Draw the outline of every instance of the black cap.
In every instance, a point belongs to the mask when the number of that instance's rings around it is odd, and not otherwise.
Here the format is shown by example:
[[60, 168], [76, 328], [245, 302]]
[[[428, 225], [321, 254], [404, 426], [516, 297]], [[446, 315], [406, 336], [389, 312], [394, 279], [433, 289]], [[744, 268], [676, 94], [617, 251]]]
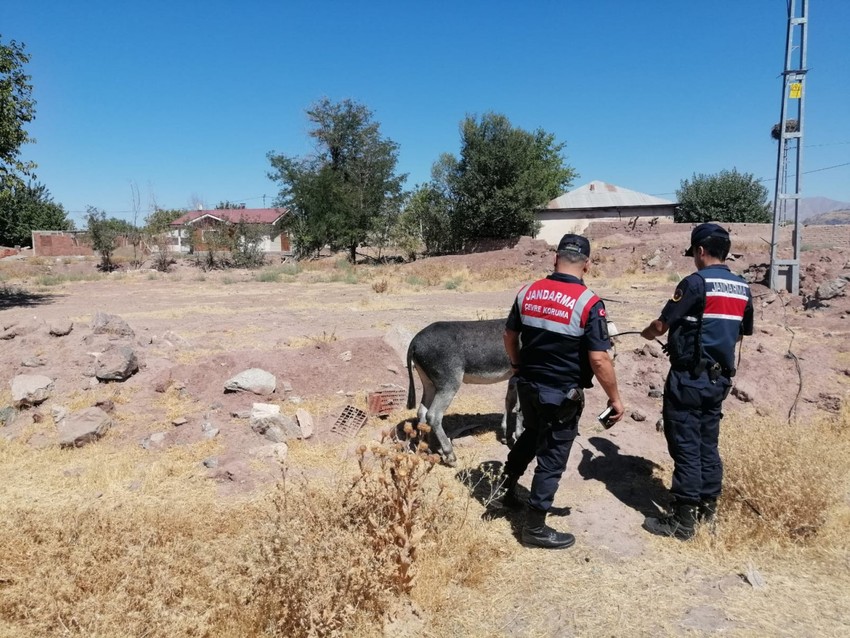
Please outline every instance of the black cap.
[[557, 252], [570, 251], [578, 253], [587, 258], [590, 258], [590, 243], [585, 237], [575, 234], [565, 234], [561, 239], [558, 245]]
[[691, 235], [691, 244], [684, 254], [686, 256], [693, 256], [694, 248], [703, 244], [703, 242], [710, 238], [721, 238], [730, 241], [729, 233], [719, 225], [714, 223], [703, 223], [694, 228]]

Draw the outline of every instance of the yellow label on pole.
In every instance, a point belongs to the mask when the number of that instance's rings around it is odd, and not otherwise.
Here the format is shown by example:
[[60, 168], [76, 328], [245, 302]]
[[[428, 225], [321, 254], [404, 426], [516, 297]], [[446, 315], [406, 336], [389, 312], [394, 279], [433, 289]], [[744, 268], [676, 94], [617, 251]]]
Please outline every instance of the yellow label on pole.
[[802, 83], [798, 82], [790, 83], [790, 87], [789, 98], [792, 99], [800, 99], [802, 96]]

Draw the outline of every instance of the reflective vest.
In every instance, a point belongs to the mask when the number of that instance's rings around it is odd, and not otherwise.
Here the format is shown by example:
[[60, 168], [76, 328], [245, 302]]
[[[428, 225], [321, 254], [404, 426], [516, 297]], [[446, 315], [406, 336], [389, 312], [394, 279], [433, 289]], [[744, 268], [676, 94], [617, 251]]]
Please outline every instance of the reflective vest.
[[746, 281], [725, 268], [714, 268], [710, 266], [695, 273], [703, 283], [702, 303], [698, 304], [693, 315], [684, 317], [671, 331], [669, 341], [672, 367], [694, 371], [703, 361], [707, 364], [718, 363], [727, 374], [735, 374], [735, 346], [741, 332], [741, 325], [751, 293]]
[[521, 337], [521, 379], [559, 388], [581, 387], [591, 387], [593, 376], [585, 346], [582, 339], [590, 310], [600, 299], [582, 283], [565, 282], [547, 278], [531, 283], [518, 292], [517, 301], [522, 326]]

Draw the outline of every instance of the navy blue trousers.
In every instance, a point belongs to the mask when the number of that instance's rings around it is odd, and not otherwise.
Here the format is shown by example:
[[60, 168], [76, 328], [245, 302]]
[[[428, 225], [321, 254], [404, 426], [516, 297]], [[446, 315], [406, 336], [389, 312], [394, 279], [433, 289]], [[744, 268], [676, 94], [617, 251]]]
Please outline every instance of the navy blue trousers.
[[674, 464], [671, 492], [677, 503], [696, 504], [704, 500], [716, 499], [721, 493], [723, 469], [718, 447], [719, 427], [722, 416], [722, 403], [731, 388], [730, 380], [722, 375], [712, 384], [706, 371], [695, 378], [690, 372], [670, 370], [665, 387], [663, 407], [664, 432], [669, 452]]
[[567, 400], [565, 391], [540, 387], [520, 381], [517, 386], [518, 396], [523, 416], [525, 429], [509, 453], [503, 470], [508, 476], [521, 477], [535, 456], [537, 463], [531, 487], [531, 495], [528, 502], [530, 507], [539, 510], [548, 511], [552, 504], [568, 460], [572, 445], [578, 431], [578, 423], [583, 407], [583, 395], [580, 401]]

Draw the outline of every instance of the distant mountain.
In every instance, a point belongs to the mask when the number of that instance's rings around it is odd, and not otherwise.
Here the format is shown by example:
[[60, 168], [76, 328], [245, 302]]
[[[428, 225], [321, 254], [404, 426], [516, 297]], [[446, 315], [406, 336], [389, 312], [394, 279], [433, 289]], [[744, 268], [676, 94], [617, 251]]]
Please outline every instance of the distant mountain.
[[850, 205], [844, 210], [836, 210], [806, 217], [804, 223], [807, 225], [837, 225], [850, 224]]
[[805, 197], [800, 200], [800, 219], [808, 221], [810, 217], [841, 210], [845, 211], [850, 210], [850, 203], [838, 201], [823, 197]]

